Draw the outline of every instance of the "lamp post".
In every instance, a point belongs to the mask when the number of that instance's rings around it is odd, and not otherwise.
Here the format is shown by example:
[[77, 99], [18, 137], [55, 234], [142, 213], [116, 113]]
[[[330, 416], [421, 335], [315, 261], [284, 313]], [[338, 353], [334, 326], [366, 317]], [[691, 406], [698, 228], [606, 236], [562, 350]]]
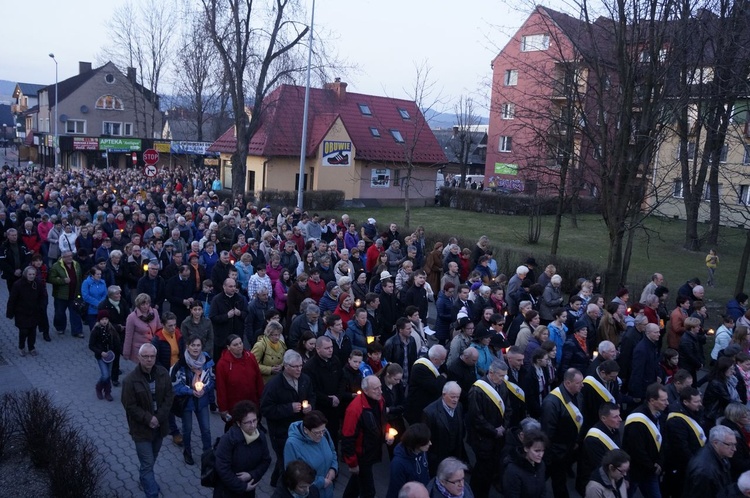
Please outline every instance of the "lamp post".
[[303, 211], [304, 194], [303, 190], [304, 184], [305, 162], [307, 151], [307, 133], [308, 115], [310, 87], [311, 69], [311, 64], [313, 45], [314, 14], [315, 10], [315, 0], [312, 0], [312, 8], [310, 30], [308, 60], [306, 80], [302, 131], [300, 161], [298, 185], [298, 191], [297, 206]]
[[59, 137], [58, 132], [58, 63], [55, 57], [54, 53], [50, 53], [48, 57], [52, 58], [55, 64], [55, 98], [54, 117], [55, 125], [54, 129], [55, 131], [54, 143], [55, 159], [55, 163], [54, 167], [57, 168], [59, 163], [58, 158], [59, 149], [58, 144]]

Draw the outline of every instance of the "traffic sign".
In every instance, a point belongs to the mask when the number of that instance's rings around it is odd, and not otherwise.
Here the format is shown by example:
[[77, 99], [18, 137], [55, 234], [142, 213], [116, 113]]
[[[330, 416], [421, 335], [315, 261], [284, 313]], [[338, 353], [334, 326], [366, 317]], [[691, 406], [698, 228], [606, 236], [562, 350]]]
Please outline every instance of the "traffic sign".
[[144, 175], [149, 178], [151, 178], [155, 177], [157, 173], [157, 169], [155, 165], [146, 165], [144, 168]]
[[143, 154], [143, 160], [146, 165], [154, 165], [158, 162], [159, 158], [159, 152], [154, 149], [147, 149]]

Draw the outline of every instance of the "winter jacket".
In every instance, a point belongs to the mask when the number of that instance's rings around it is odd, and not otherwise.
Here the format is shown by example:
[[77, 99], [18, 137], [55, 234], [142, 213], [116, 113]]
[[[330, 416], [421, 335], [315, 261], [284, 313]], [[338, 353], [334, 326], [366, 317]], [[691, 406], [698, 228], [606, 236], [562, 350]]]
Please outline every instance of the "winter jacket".
[[[557, 396], [550, 394], [543, 401], [542, 406], [541, 427], [550, 439], [550, 443], [545, 452], [545, 461], [549, 463], [551, 461], [555, 463], [571, 455], [574, 448], [579, 438], [579, 431], [568, 410]], [[581, 405], [580, 396], [573, 396], [561, 385], [559, 389], [566, 402], [577, 406]]]
[[702, 368], [705, 358], [703, 351], [703, 345], [706, 341], [705, 334], [694, 334], [687, 332], [682, 335], [679, 344], [679, 367], [688, 370], [691, 374], [693, 379], [697, 379], [697, 372]]
[[[69, 300], [69, 284], [65, 283], [65, 279], [68, 275], [61, 258], [51, 266], [49, 274], [48, 281], [53, 287], [53, 297], [58, 299]], [[77, 285], [74, 291], [74, 297], [80, 293], [81, 285], [83, 281], [82, 271], [80, 266], [77, 261], [73, 261], [72, 264], [77, 277], [76, 281]]]
[[430, 479], [427, 462], [426, 453], [422, 452], [416, 454], [405, 448], [402, 443], [398, 443], [394, 450], [394, 455], [390, 464], [390, 468], [389, 483], [386, 498], [398, 498], [401, 487], [408, 482], [420, 482], [426, 486]]
[[[197, 374], [189, 367], [185, 359], [185, 354], [180, 354], [179, 360], [171, 369], [170, 375], [173, 385], [175, 396], [189, 396], [189, 400], [185, 407], [186, 412], [193, 411], [197, 412], [207, 408], [211, 398], [210, 394], [215, 388], [215, 379], [213, 369], [215, 363], [207, 352], [201, 352], [205, 360], [199, 379], [196, 379]], [[193, 396], [194, 386], [196, 381], [201, 381], [204, 385], [203, 389], [204, 395], [200, 397]]]
[[6, 311], [6, 317], [9, 319], [15, 319], [15, 326], [20, 329], [25, 328], [35, 328], [41, 324], [41, 317], [46, 313], [47, 301], [46, 286], [36, 281], [29, 282], [25, 277], [22, 277], [13, 284], [7, 304]]
[[[468, 442], [478, 458], [493, 457], [498, 455], [504, 444], [505, 438], [496, 434], [496, 427], [508, 426], [510, 405], [508, 399], [508, 392], [504, 383], [496, 387], [496, 391], [504, 403], [505, 411], [503, 416], [494, 403], [480, 387], [473, 385], [468, 391], [466, 416], [468, 435]], [[481, 379], [492, 386], [490, 381], [485, 377]]]
[[628, 496], [627, 492], [628, 486], [626, 480], [621, 478], [619, 482], [612, 482], [600, 466], [591, 476], [591, 479], [586, 486], [585, 498], [625, 498]]
[[746, 308], [741, 305], [735, 298], [727, 303], [726, 308], [726, 315], [731, 316], [735, 322], [746, 313]]
[[157, 331], [161, 329], [162, 325], [157, 311], [152, 308], [148, 312], [153, 314], [153, 318], [148, 322], [142, 321], [140, 311], [136, 310], [131, 313], [126, 320], [125, 331], [125, 337], [122, 356], [126, 359], [137, 362], [139, 349], [143, 344], [151, 342]]
[[248, 400], [259, 406], [264, 387], [262, 376], [254, 355], [247, 351], [243, 351], [240, 358], [236, 358], [229, 350], [225, 349], [222, 354], [216, 368], [216, 388], [217, 402], [220, 412], [230, 412], [239, 401]]
[[[721, 458], [716, 452], [711, 444], [706, 444], [690, 461], [687, 467], [685, 484], [683, 498], [702, 498], [718, 496], [721, 491], [732, 483], [732, 479], [730, 473], [730, 466], [728, 460]], [[741, 440], [737, 443], [743, 444]]]
[[562, 358], [560, 364], [561, 369], [563, 372], [570, 368], [575, 368], [585, 374], [591, 361], [588, 352], [583, 350], [577, 340], [575, 335], [571, 335], [564, 343], [562, 351]]
[[283, 357], [287, 347], [284, 341], [280, 339], [274, 347], [266, 335], [260, 335], [257, 340], [251, 351], [255, 358], [262, 374], [264, 383], [267, 383], [271, 377], [275, 375], [271, 368], [283, 364]]
[[[149, 425], [153, 416], [159, 420], [159, 432], [162, 437], [166, 437], [169, 432], [168, 416], [172, 405], [174, 395], [169, 374], [166, 369], [158, 365], [154, 365], [149, 376], [145, 374], [140, 366], [136, 366], [123, 380], [122, 387], [121, 401], [126, 412], [130, 436], [137, 442], [151, 442], [154, 436], [154, 432]], [[149, 385], [149, 377], [155, 381], [155, 400], [152, 394]], [[156, 412], [152, 411], [155, 403]]]
[[[664, 468], [664, 446], [658, 448], [648, 427], [643, 422], [633, 422], [624, 424], [622, 443], [623, 441], [622, 449], [628, 453], [631, 457], [630, 474], [635, 481], [646, 479], [654, 476], [654, 465], [658, 463], [660, 467]], [[656, 420], [647, 406], [643, 404], [634, 411], [630, 416], [638, 412], [656, 424]], [[714, 495], [704, 495], [705, 498]]]
[[420, 420], [430, 428], [432, 444], [428, 453], [428, 463], [431, 473], [436, 473], [439, 463], [447, 457], [452, 456], [462, 460], [466, 458], [464, 442], [466, 431], [463, 410], [460, 402], [456, 407], [451, 418], [443, 405], [443, 399], [438, 395], [436, 399], [425, 407], [420, 413]]
[[338, 474], [338, 460], [335, 448], [330, 433], [326, 430], [322, 439], [319, 443], [311, 439], [305, 432], [301, 420], [290, 425], [288, 432], [288, 438], [284, 448], [284, 467], [294, 460], [303, 460], [315, 470], [316, 476], [313, 486], [317, 488], [322, 498], [334, 498], [334, 485], [329, 485], [326, 489], [324, 481], [328, 472], [332, 469]]
[[296, 390], [289, 384], [282, 372], [270, 379], [264, 389], [260, 407], [262, 415], [266, 418], [271, 439], [282, 445], [287, 439], [289, 426], [294, 422], [302, 420], [303, 413], [293, 411], [293, 403], [306, 400], [314, 410], [316, 406], [316, 398], [310, 378], [303, 372], [298, 380], [298, 389]]
[[550, 282], [545, 288], [541, 297], [539, 313], [542, 320], [549, 321], [555, 320], [553, 314], [556, 309], [562, 306], [563, 302], [562, 292], [559, 286], [555, 287]]
[[200, 337], [203, 342], [203, 350], [210, 353], [214, 351], [214, 339], [213, 326], [210, 320], [201, 315], [198, 325], [193, 322], [192, 316], [188, 316], [178, 325], [183, 337], [188, 338], [195, 336]]
[[367, 349], [367, 337], [372, 337], [373, 333], [372, 326], [368, 319], [365, 323], [364, 327], [360, 327], [355, 317], [347, 323], [346, 334], [349, 338], [352, 344], [352, 348], [361, 351], [366, 355]]
[[84, 300], [88, 305], [88, 309], [87, 313], [90, 315], [96, 315], [97, 313], [99, 304], [107, 298], [107, 286], [103, 279], [96, 279], [92, 276], [85, 279], [81, 287], [81, 293]]
[[265, 313], [270, 310], [274, 309], [273, 305], [273, 301], [269, 298], [264, 302], [256, 297], [247, 305], [247, 315], [244, 324], [244, 335], [243, 339], [247, 347], [254, 345], [258, 337], [263, 334], [266, 324]]
[[385, 441], [385, 427], [386, 423], [385, 410], [385, 404], [382, 398], [378, 401], [371, 400], [363, 393], [355, 398], [346, 410], [342, 430], [341, 448], [344, 460], [350, 468], [359, 466], [361, 464], [373, 464], [379, 462], [382, 456], [382, 447]]
[[506, 498], [546, 498], [545, 463], [533, 464], [525, 458], [523, 453], [516, 451], [511, 451], [504, 461], [503, 484], [503, 496]]
[[120, 353], [120, 343], [119, 336], [113, 325], [109, 323], [105, 326], [98, 324], [96, 325], [91, 332], [89, 340], [89, 348], [94, 354], [95, 359], [100, 360], [103, 352], [107, 351], [111, 351], [115, 353]]
[[657, 381], [659, 370], [659, 347], [658, 342], [652, 342], [649, 338], [644, 335], [633, 351], [631, 375], [628, 381], [628, 391], [631, 396], [637, 399], [644, 399], [646, 395], [646, 390], [649, 385]]
[[259, 482], [270, 467], [271, 459], [265, 431], [260, 424], [256, 427], [260, 436], [248, 445], [242, 431], [239, 426], [235, 424], [221, 438], [215, 452], [215, 469], [219, 478], [213, 494], [213, 498], [247, 498], [255, 496], [255, 491], [246, 492], [246, 483], [237, 478], [237, 474], [241, 472], [248, 472], [254, 482]]
[[[213, 324], [215, 340], [217, 344], [224, 344], [230, 334], [236, 334], [242, 336], [244, 332], [244, 321], [247, 314], [247, 304], [240, 294], [236, 293], [230, 297], [224, 292], [220, 292], [211, 301], [209, 316]], [[235, 308], [240, 311], [240, 315], [229, 317], [228, 312]]]

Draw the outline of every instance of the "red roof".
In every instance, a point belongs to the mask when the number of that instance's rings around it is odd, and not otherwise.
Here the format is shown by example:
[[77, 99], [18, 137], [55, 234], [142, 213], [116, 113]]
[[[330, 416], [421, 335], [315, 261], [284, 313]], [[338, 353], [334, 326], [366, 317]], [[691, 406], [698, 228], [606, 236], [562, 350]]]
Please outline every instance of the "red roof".
[[[307, 156], [315, 155], [321, 142], [337, 118], [341, 119], [356, 149], [355, 159], [374, 161], [405, 162], [406, 151], [414, 142], [413, 136], [419, 135], [413, 154], [412, 162], [418, 164], [441, 164], [446, 162], [445, 154], [415, 103], [407, 100], [345, 92], [343, 99], [338, 98], [335, 90], [310, 88]], [[267, 157], [278, 156], [296, 156], [300, 153], [304, 102], [304, 87], [287, 85], [282, 85], [266, 98], [261, 126], [252, 138], [248, 150], [248, 154]], [[210, 146], [209, 151], [230, 153], [234, 151], [236, 141], [232, 127]], [[405, 143], [396, 142], [390, 130], [399, 131]], [[366, 116], [360, 109], [360, 105], [366, 105], [372, 114]], [[371, 128], [379, 130], [380, 138], [373, 135]], [[408, 119], [402, 118], [401, 111], [408, 115]]]

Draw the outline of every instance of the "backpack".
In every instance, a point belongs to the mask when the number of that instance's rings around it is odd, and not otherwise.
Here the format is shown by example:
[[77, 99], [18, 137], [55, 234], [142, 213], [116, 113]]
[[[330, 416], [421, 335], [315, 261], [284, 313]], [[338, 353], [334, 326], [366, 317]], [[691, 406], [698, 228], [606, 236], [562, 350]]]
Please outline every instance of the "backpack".
[[201, 458], [201, 485], [210, 488], [214, 488], [218, 482], [219, 478], [215, 468], [215, 451], [221, 439], [217, 437], [212, 447], [202, 453]]

